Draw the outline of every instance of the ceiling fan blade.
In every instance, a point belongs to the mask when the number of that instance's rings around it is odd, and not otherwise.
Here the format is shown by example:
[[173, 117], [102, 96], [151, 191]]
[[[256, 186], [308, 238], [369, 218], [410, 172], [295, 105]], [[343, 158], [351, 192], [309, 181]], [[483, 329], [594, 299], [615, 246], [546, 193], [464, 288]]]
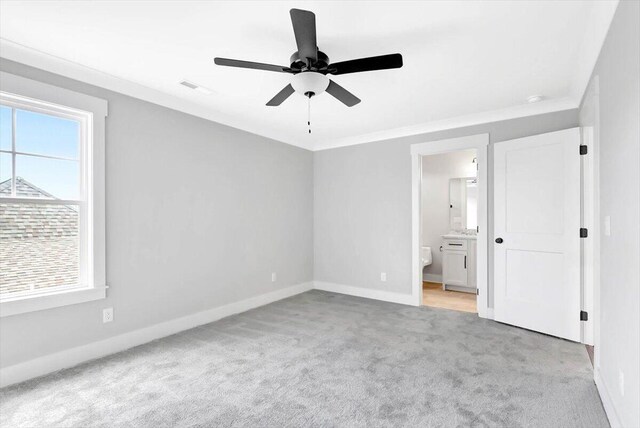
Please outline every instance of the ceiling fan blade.
[[290, 14], [293, 26], [298, 52], [300, 59], [310, 58], [313, 62], [317, 61], [317, 49], [315, 14], [309, 11], [297, 9], [291, 9]]
[[278, 106], [284, 102], [289, 96], [295, 92], [295, 91], [291, 84], [290, 84], [286, 86], [277, 94], [265, 105], [270, 106]]
[[214, 60], [215, 64], [223, 66], [237, 67], [242, 68], [262, 70], [277, 72], [293, 73], [293, 71], [291, 68], [282, 66], [246, 61], [215, 57]]
[[327, 94], [328, 93], [349, 107], [351, 107], [361, 102], [361, 100], [351, 93], [333, 81], [330, 82], [326, 90]]
[[403, 66], [403, 62], [402, 55], [398, 53], [393, 54], [357, 59], [330, 64], [328, 71], [331, 74], [337, 75], [351, 73], [389, 69], [400, 68]]

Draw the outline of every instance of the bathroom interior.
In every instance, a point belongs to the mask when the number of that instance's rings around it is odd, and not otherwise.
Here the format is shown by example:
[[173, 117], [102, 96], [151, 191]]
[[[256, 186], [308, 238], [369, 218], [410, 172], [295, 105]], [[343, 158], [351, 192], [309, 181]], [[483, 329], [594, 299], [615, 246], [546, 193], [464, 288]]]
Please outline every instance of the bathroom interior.
[[421, 214], [421, 253], [423, 280], [423, 306], [477, 313], [476, 284], [478, 208], [477, 155], [475, 148], [422, 157]]

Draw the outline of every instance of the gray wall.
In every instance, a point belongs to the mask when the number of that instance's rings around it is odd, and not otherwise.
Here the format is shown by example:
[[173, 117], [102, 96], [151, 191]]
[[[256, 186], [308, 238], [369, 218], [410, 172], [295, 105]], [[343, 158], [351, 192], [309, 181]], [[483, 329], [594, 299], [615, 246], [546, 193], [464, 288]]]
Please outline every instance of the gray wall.
[[[411, 295], [411, 168], [410, 145], [424, 142], [489, 132], [491, 143], [578, 126], [578, 110], [559, 112], [377, 142], [314, 152], [314, 280]], [[387, 272], [387, 282], [380, 282], [380, 272]], [[492, 224], [491, 197], [489, 203], [489, 223]], [[489, 189], [492, 185], [491, 166], [489, 165]], [[491, 307], [493, 301], [490, 289], [488, 300]], [[488, 158], [492, 158], [492, 146], [490, 145]], [[489, 229], [490, 242], [492, 234]]]
[[[599, 355], [600, 375], [624, 427], [640, 427], [640, 208], [640, 2], [622, 1], [618, 7], [592, 76], [599, 76], [600, 157], [600, 225], [604, 216], [611, 216], [611, 236], [604, 236], [601, 232], [600, 265], [600, 345], [597, 351]], [[621, 390], [619, 379], [620, 373], [624, 373], [624, 395]]]
[[[313, 271], [313, 199], [312, 152], [281, 143], [185, 114], [8, 61], [1, 60], [0, 70], [105, 99], [110, 103], [106, 131], [106, 258], [108, 298], [104, 300], [4, 318], [0, 322], [0, 363], [3, 367], [62, 350], [311, 280]], [[115, 322], [102, 324], [102, 307], [114, 307]], [[273, 270], [278, 274], [277, 283], [270, 282]]]

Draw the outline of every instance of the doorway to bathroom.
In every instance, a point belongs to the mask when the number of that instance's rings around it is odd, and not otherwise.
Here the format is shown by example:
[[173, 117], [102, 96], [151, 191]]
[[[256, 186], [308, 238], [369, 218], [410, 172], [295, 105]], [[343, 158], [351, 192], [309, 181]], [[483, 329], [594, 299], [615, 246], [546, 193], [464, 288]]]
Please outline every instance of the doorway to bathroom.
[[421, 253], [423, 288], [422, 305], [427, 306], [477, 313], [477, 282], [476, 278], [477, 252], [478, 208], [477, 149], [468, 149], [445, 153], [422, 156], [421, 203]]
[[487, 231], [487, 156], [488, 134], [471, 136], [412, 145], [413, 168], [413, 191], [414, 295], [417, 305], [421, 305], [459, 311], [477, 313], [480, 317], [489, 318], [487, 280], [488, 270]]

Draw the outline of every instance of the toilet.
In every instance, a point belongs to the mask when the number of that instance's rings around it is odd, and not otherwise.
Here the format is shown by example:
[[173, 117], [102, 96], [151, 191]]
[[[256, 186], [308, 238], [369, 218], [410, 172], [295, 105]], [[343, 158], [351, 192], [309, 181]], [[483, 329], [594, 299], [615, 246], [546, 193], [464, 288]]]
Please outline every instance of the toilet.
[[431, 247], [426, 246], [422, 246], [421, 249], [421, 254], [422, 268], [423, 268], [432, 264], [432, 256]]

